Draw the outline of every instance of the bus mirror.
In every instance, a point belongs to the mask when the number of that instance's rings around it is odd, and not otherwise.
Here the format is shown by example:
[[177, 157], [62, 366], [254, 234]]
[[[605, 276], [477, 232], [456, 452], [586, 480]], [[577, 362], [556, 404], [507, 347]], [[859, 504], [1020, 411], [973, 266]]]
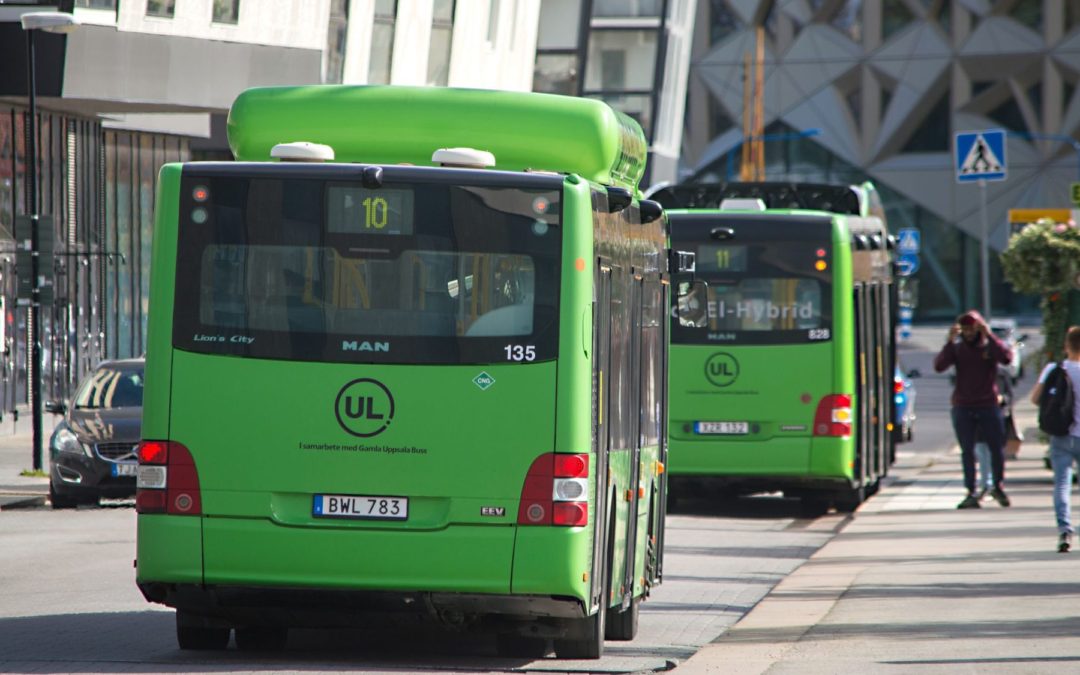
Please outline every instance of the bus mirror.
[[607, 187], [608, 209], [608, 213], [615, 213], [624, 210], [632, 203], [633, 195], [630, 191], [624, 188], [610, 186]]
[[677, 294], [675, 312], [681, 327], [699, 328], [707, 325], [707, 283], [701, 279], [693, 281], [682, 281], [677, 283]]
[[669, 251], [669, 272], [673, 274], [684, 273], [694, 273], [696, 268], [694, 252], [680, 251], [673, 249]]
[[639, 202], [640, 220], [642, 224], [650, 223], [663, 216], [663, 208], [658, 202], [651, 200], [643, 200]]

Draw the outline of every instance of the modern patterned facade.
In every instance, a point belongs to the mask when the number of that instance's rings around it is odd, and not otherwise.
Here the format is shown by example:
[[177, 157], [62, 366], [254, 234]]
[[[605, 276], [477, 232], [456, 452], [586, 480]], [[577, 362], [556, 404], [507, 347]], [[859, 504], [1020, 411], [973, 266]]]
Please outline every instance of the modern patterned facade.
[[[1008, 180], [987, 184], [991, 250], [1002, 250], [1008, 239], [1007, 209], [1021, 207], [1069, 207], [1069, 183], [1080, 180], [1080, 0], [701, 0], [697, 19], [686, 132], [683, 145], [683, 180], [723, 180], [738, 169], [742, 128], [744, 55], [754, 51], [755, 26], [765, 27], [764, 100], [767, 168], [767, 178], [851, 182], [874, 181], [883, 193], [891, 230], [914, 228], [922, 232], [921, 269], [917, 272], [918, 318], [945, 318], [979, 303], [979, 246], [981, 227], [978, 186], [956, 183], [952, 147], [954, 133], [990, 129], [1007, 130]], [[991, 256], [993, 306], [1000, 312], [1029, 312], [1032, 299], [1016, 297], [1001, 279], [996, 256]]]

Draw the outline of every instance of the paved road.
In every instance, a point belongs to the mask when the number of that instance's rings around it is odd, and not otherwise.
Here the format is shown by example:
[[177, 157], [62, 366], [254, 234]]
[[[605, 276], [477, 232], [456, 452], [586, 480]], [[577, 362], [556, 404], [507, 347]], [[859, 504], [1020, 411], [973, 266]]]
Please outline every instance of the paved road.
[[[606, 657], [598, 662], [573, 662], [548, 659], [532, 662], [497, 658], [491, 638], [433, 632], [422, 634], [295, 631], [287, 651], [275, 654], [180, 652], [175, 643], [172, 612], [146, 603], [135, 588], [133, 571], [135, 515], [129, 504], [55, 512], [43, 507], [0, 511], [0, 672], [323, 672], [532, 671], [644, 672], [671, 669], [725, 632], [842, 529], [849, 518], [832, 514], [812, 520], [799, 519], [797, 502], [772, 496], [743, 498], [722, 507], [692, 501], [669, 518], [664, 583], [642, 607], [640, 638], [631, 643], [608, 643]], [[919, 330], [902, 352], [906, 367], [920, 369], [916, 442], [901, 447], [901, 464], [917, 464], [922, 453], [939, 452], [952, 442], [947, 420], [948, 379], [933, 375], [927, 363], [945, 328]], [[0, 483], [17, 483], [19, 489], [34, 489], [34, 479], [11, 479], [12, 468], [30, 457], [26, 449], [0, 436]]]

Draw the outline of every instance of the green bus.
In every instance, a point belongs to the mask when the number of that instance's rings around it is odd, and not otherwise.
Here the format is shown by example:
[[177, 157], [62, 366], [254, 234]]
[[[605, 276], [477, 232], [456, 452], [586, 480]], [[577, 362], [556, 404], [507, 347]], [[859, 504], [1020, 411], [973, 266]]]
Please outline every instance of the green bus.
[[661, 580], [665, 491], [668, 248], [662, 209], [638, 193], [647, 147], [638, 123], [598, 101], [537, 94], [437, 88], [315, 86], [252, 89], [239, 96], [228, 115], [229, 142], [238, 162], [169, 164], [160, 171], [154, 238], [143, 429], [138, 480], [137, 584], [148, 600], [176, 608], [177, 639], [182, 649], [225, 649], [234, 630], [238, 649], [284, 645], [288, 628], [430, 623], [495, 633], [500, 654], [598, 658], [607, 639], [631, 640], [637, 631], [639, 604]]
[[[669, 209], [672, 247], [696, 252], [698, 282], [679, 281], [680, 295], [672, 319], [669, 428], [671, 489], [673, 497], [695, 494], [709, 496], [778, 491], [801, 500], [807, 513], [818, 514], [831, 507], [850, 512], [876, 490], [894, 460], [892, 387], [895, 357], [895, 305], [889, 235], [879, 217], [858, 215], [864, 206], [850, 187], [781, 185], [794, 199], [779, 200], [783, 204], [827, 206], [831, 211], [766, 207], [765, 200], [735, 188], [720, 192], [722, 208]], [[671, 203], [670, 195], [658, 195], [658, 201]]]

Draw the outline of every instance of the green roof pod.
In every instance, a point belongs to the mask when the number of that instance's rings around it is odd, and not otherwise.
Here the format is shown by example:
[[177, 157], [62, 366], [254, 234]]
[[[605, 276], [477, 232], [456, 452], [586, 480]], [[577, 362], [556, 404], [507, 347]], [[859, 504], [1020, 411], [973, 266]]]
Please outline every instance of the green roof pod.
[[441, 148], [473, 148], [495, 154], [495, 169], [512, 171], [535, 170], [576, 173], [594, 182], [637, 190], [646, 162], [647, 142], [638, 122], [598, 100], [537, 93], [422, 87], [327, 85], [307, 86], [253, 88], [242, 93], [233, 104], [228, 117], [228, 139], [232, 152], [239, 161], [268, 161], [274, 145], [299, 141], [331, 145], [339, 162], [433, 166], [432, 153]]

